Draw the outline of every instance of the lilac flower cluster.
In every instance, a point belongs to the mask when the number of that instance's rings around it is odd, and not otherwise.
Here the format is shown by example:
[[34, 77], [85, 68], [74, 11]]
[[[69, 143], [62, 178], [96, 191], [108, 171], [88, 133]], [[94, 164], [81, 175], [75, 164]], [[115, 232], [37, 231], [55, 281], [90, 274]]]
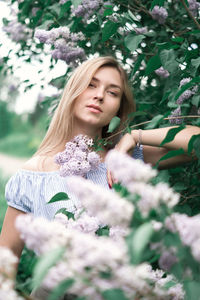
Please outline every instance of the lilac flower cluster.
[[26, 27], [27, 26], [20, 23], [16, 20], [15, 20], [8, 22], [8, 25], [4, 26], [3, 25], [3, 30], [8, 34], [13, 41], [18, 42], [23, 41], [27, 41], [31, 36], [32, 30]]
[[81, 48], [77, 46], [78, 41], [80, 41], [84, 40], [84, 36], [81, 32], [77, 33], [70, 33], [68, 27], [61, 27], [57, 28], [54, 28], [48, 31], [43, 29], [37, 29], [35, 32], [35, 38], [38, 38], [41, 43], [51, 44], [55, 48], [52, 52], [52, 57], [55, 59], [59, 59], [64, 61], [69, 64], [75, 62], [76, 60], [83, 59], [85, 58], [85, 54], [84, 49]]
[[161, 67], [155, 70], [155, 73], [162, 78], [166, 78], [170, 76], [168, 75], [170, 75], [168, 71], [161, 66]]
[[[90, 181], [80, 177], [73, 176], [73, 177], [68, 178], [68, 183], [72, 191], [80, 200], [83, 206], [86, 210], [90, 216], [96, 216], [100, 220], [101, 224], [104, 224], [112, 226], [121, 226], [122, 228], [127, 227], [130, 222], [132, 216], [134, 211], [134, 206], [125, 199], [121, 198], [118, 194], [110, 190], [106, 190], [100, 186], [96, 186]], [[79, 189], [76, 187], [79, 186]]]
[[108, 1], [104, 2], [104, 0], [92, 0], [94, 1], [87, 0], [83, 0], [81, 4], [75, 9], [72, 10], [72, 11], [76, 17], [82, 17], [83, 22], [87, 22], [88, 19], [94, 15], [94, 13], [98, 11], [98, 13], [103, 14], [105, 9], [105, 6], [108, 5], [112, 5], [112, 2]]
[[174, 232], [178, 232], [182, 241], [184, 245], [189, 246], [193, 255], [196, 260], [200, 262], [200, 215], [196, 215], [192, 217], [190, 217], [185, 214], [174, 213], [169, 217], [165, 220], [165, 225], [170, 231]]
[[137, 194], [140, 196], [140, 200], [136, 203], [141, 213], [146, 218], [151, 210], [152, 209], [158, 209], [161, 204], [163, 203], [170, 208], [177, 204], [179, 200], [179, 195], [172, 190], [167, 184], [163, 183], [159, 183], [154, 186], [147, 182], [157, 174], [156, 170], [153, 170], [150, 165], [146, 164], [140, 160], [136, 160], [125, 154], [119, 152], [115, 150], [111, 150], [106, 157], [106, 163], [109, 169], [115, 178], [125, 186], [131, 193]]
[[73, 175], [85, 176], [90, 170], [93, 170], [98, 167], [99, 163], [100, 163], [100, 159], [99, 155], [95, 152], [90, 149], [93, 145], [93, 140], [89, 138], [86, 136], [80, 134], [72, 139], [71, 141], [66, 143], [64, 152], [59, 152], [55, 157], [55, 162], [61, 166], [60, 169], [60, 175], [64, 177], [66, 176]]
[[189, 8], [189, 9], [194, 17], [197, 17], [198, 15], [198, 14], [200, 7], [200, 3], [199, 3], [195, 0], [188, 0]]
[[24, 300], [24, 298], [18, 295], [16, 291], [14, 290], [15, 282], [14, 280], [16, 271], [16, 263], [18, 262], [18, 258], [13, 254], [11, 250], [5, 247], [0, 247], [0, 258], [1, 256], [0, 263], [0, 299], [20, 300]]
[[[133, 299], [137, 293], [138, 299], [143, 298], [151, 300], [166, 300], [171, 299], [182, 300], [184, 295], [181, 285], [177, 284], [167, 290], [164, 287], [167, 282], [174, 282], [174, 278], [170, 276], [163, 277], [164, 273], [160, 270], [153, 271], [150, 265], [145, 263], [135, 266], [129, 264], [128, 251], [125, 242], [120, 241], [120, 243], [112, 240], [108, 237], [101, 237], [80, 232], [72, 228], [68, 228], [56, 221], [51, 222], [40, 218], [37, 219], [30, 215], [22, 215], [17, 218], [16, 225], [23, 239], [28, 247], [40, 255], [57, 248], [61, 246], [66, 249], [62, 257], [48, 272], [41, 285], [50, 290], [54, 288], [61, 282], [69, 278], [74, 278], [75, 282], [68, 292], [77, 295], [86, 297], [90, 300], [94, 299], [103, 300], [101, 292], [106, 289], [118, 288], [122, 289], [128, 300]], [[109, 278], [101, 277], [102, 272], [108, 272], [111, 274]]]
[[[192, 96], [197, 92], [198, 87], [197, 85], [193, 87], [184, 91], [179, 97], [176, 102], [178, 105], [178, 107], [174, 110], [170, 116], [171, 117], [176, 117], [178, 118], [173, 119], [170, 119], [170, 123], [173, 124], [180, 124], [184, 121], [183, 120], [177, 117], [180, 116], [181, 114], [181, 105], [184, 101], [188, 99]], [[180, 90], [182, 86], [190, 82], [191, 80], [191, 78], [185, 78], [181, 80], [179, 84], [179, 90]]]
[[168, 13], [166, 9], [164, 7], [160, 7], [158, 5], [154, 6], [154, 7], [150, 13], [151, 13], [153, 19], [157, 21], [158, 21], [159, 24], [164, 24], [166, 20], [167, 16], [168, 18]]
[[149, 31], [148, 30], [147, 26], [143, 27], [136, 27], [138, 28], [135, 27], [133, 28], [136, 33], [139, 34], [145, 34]]

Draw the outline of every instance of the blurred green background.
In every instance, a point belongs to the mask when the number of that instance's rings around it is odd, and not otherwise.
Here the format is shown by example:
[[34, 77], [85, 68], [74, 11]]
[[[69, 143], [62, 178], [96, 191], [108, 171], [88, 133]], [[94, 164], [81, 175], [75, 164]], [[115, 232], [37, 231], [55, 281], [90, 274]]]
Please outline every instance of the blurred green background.
[[[0, 155], [5, 155], [9, 157], [21, 160], [23, 159], [25, 160], [31, 157], [34, 153], [38, 147], [45, 133], [47, 126], [48, 118], [44, 108], [40, 103], [37, 104], [33, 112], [29, 113], [18, 114], [11, 108], [9, 108], [13, 106], [10, 105], [11, 101], [6, 102], [6, 101], [0, 99]], [[3, 170], [0, 161], [0, 230], [1, 228], [7, 206], [6, 201], [4, 196], [5, 190], [5, 185], [8, 180], [11, 175], [12, 177], [12, 172], [6, 172], [5, 166]]]

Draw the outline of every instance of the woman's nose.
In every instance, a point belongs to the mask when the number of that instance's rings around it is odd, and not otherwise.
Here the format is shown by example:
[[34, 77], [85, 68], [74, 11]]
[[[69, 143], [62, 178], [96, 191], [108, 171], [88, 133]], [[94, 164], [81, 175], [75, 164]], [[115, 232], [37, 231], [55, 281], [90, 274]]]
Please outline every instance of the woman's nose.
[[94, 99], [98, 100], [103, 101], [104, 97], [104, 90], [101, 88], [97, 88], [96, 90], [95, 88]]

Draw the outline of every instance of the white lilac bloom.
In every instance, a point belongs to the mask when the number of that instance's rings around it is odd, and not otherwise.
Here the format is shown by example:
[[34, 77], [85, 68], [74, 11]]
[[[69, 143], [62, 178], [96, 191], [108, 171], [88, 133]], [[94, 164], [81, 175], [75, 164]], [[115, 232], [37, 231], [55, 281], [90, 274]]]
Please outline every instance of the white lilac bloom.
[[1, 256], [0, 263], [0, 273], [12, 278], [12, 277], [15, 273], [15, 267], [18, 261], [18, 259], [13, 253], [11, 250], [5, 247], [0, 247], [0, 258]]
[[158, 209], [161, 204], [164, 203], [167, 207], [171, 208], [177, 204], [179, 200], [180, 196], [176, 193], [165, 183], [159, 183], [155, 186], [150, 185], [145, 183], [140, 182], [138, 183], [132, 183], [128, 185], [127, 184], [127, 189], [132, 193], [139, 195], [140, 199], [138, 200], [137, 205], [141, 213], [144, 217], [147, 217], [149, 213], [152, 209]]
[[[68, 178], [68, 183], [71, 189], [76, 196], [80, 199], [81, 203], [86, 210], [89, 215], [95, 216], [99, 219], [101, 223], [112, 226], [116, 226], [118, 225], [123, 227], [127, 227], [130, 221], [134, 211], [134, 206], [129, 202], [125, 199], [121, 198], [116, 192], [108, 190], [100, 186], [96, 185], [92, 182], [83, 178], [77, 176], [73, 176]], [[76, 187], [79, 186], [79, 189]]]
[[111, 150], [107, 155], [105, 161], [108, 168], [113, 174], [115, 178], [127, 187], [129, 185], [134, 182], [140, 182], [138, 181], [147, 182], [151, 179], [156, 176], [157, 172], [155, 169], [154, 171], [150, 165], [151, 164], [145, 164], [143, 161], [135, 159], [126, 154], [120, 152], [115, 150]]
[[155, 70], [155, 73], [162, 78], [166, 78], [170, 76], [168, 75], [170, 75], [168, 71], [161, 66], [161, 67]]
[[196, 215], [191, 217], [185, 214], [174, 213], [169, 217], [166, 219], [165, 224], [166, 228], [173, 232], [178, 232], [181, 240], [184, 245], [189, 246], [194, 257], [197, 261], [200, 261], [200, 215]]
[[74, 137], [71, 141], [67, 142], [65, 146], [65, 150], [62, 152], [57, 153], [57, 154], [54, 159], [56, 163], [60, 165], [60, 175], [64, 177], [74, 175], [84, 176], [83, 177], [91, 170], [95, 170], [98, 166], [100, 162], [100, 156], [94, 151], [92, 151], [93, 141], [92, 139], [86, 136], [80, 134], [80, 135]]
[[35, 218], [31, 215], [27, 214], [29, 215], [22, 216], [18, 216], [16, 220], [16, 228], [21, 232], [21, 237], [25, 242], [27, 247], [33, 250], [38, 256], [52, 250], [60, 246], [65, 246], [68, 237], [68, 233], [64, 225], [59, 222], [54, 221], [50, 222], [43, 218]]
[[167, 16], [168, 18], [168, 13], [166, 9], [164, 7], [160, 7], [158, 5], [154, 6], [154, 7], [150, 13], [151, 13], [153, 19], [157, 21], [158, 21], [159, 24], [164, 24], [166, 20]]
[[79, 214], [81, 215], [75, 214], [74, 216], [75, 218], [74, 219], [70, 218], [70, 219], [65, 215], [61, 213], [56, 214], [55, 219], [54, 217], [55, 220], [61, 222], [64, 226], [65, 224], [66, 228], [71, 229], [69, 228], [75, 229], [82, 232], [93, 234], [100, 228], [101, 224], [99, 220], [95, 217], [90, 216], [85, 212], [83, 212]]

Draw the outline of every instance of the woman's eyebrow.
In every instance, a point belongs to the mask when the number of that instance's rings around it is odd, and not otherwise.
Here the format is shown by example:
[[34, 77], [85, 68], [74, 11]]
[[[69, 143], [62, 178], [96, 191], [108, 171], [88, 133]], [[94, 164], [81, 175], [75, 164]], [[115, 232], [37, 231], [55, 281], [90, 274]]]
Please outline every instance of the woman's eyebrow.
[[[114, 84], [110, 83], [112, 84], [109, 84], [109, 87], [117, 88], [121, 90], [121, 87], [118, 85]], [[98, 78], [94, 77], [93, 76], [92, 80], [98, 82], [100, 81]]]

